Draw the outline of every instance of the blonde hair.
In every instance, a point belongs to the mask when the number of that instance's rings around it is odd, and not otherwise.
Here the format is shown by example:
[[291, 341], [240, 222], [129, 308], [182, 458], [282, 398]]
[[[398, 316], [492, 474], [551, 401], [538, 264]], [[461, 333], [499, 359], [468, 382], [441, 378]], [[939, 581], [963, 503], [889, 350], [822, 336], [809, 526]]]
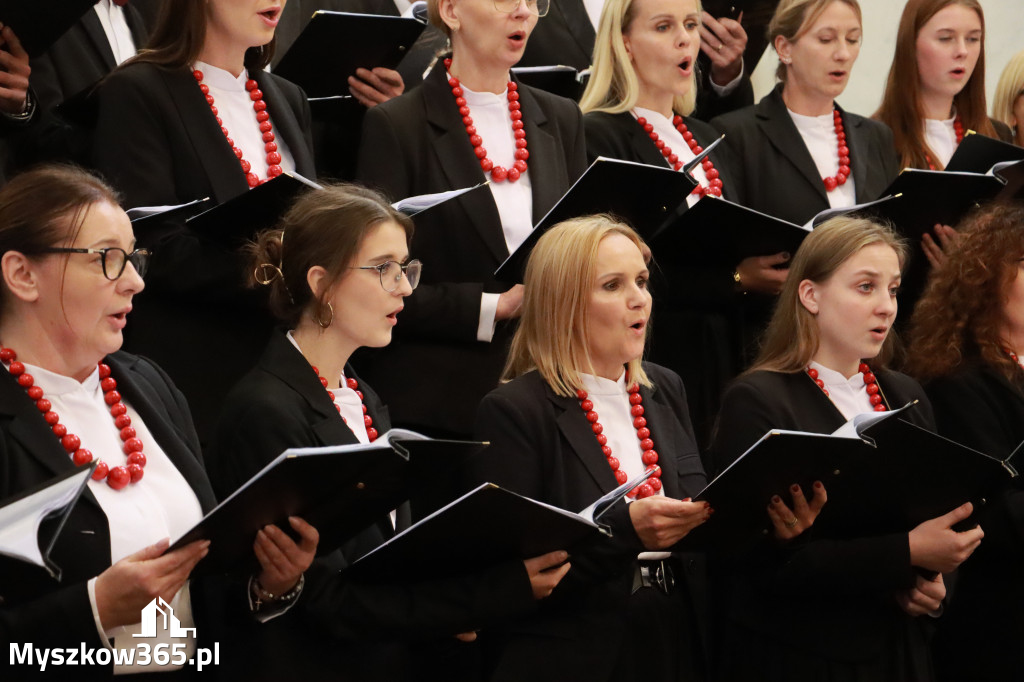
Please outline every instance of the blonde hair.
[[[593, 60], [589, 81], [580, 102], [582, 112], [598, 111], [614, 114], [632, 110], [640, 94], [640, 83], [624, 42], [623, 35], [628, 33], [635, 17], [634, 4], [636, 0], [607, 0], [602, 11], [596, 36]], [[695, 110], [697, 90], [696, 67], [691, 76], [692, 86], [687, 94], [673, 98], [673, 111], [686, 117]], [[701, 11], [701, 0], [696, 0], [698, 16]]]
[[[502, 380], [508, 381], [535, 369], [558, 395], [573, 396], [582, 386], [581, 374], [595, 374], [590, 352], [591, 340], [588, 333], [590, 295], [597, 277], [595, 265], [600, 244], [606, 237], [616, 234], [623, 235], [637, 246], [647, 264], [650, 260], [651, 251], [634, 230], [610, 216], [603, 214], [577, 218], [560, 223], [549, 230], [538, 240], [528, 261], [525, 277], [525, 289], [520, 322], [514, 336]], [[634, 358], [627, 364], [628, 380], [648, 387], [652, 384], [643, 370], [640, 358]]]
[[1004, 67], [996, 87], [992, 114], [995, 119], [999, 120], [1013, 128], [1016, 136], [1018, 128], [1024, 127], [1024, 121], [1015, 121], [1013, 107], [1016, 100], [1024, 91], [1024, 49], [1014, 55]]
[[[841, 2], [849, 6], [856, 14], [858, 22], [862, 23], [862, 16], [861, 9], [857, 0], [781, 0], [768, 24], [767, 35], [769, 43], [775, 50], [775, 39], [781, 36], [791, 43], [796, 42], [817, 20], [833, 2]], [[782, 83], [786, 81], [787, 66], [780, 61], [776, 70], [776, 76]]]
[[[862, 249], [875, 244], [889, 245], [896, 253], [902, 270], [908, 251], [906, 242], [889, 227], [871, 220], [843, 215], [830, 219], [815, 229], [804, 239], [793, 260], [784, 286], [765, 334], [757, 360], [748, 371], [765, 370], [789, 373], [803, 371], [819, 348], [820, 336], [816, 319], [800, 301], [799, 284], [806, 279], [819, 284], [828, 281], [843, 264]], [[877, 359], [881, 366], [891, 358], [896, 343], [894, 334], [890, 332]]]

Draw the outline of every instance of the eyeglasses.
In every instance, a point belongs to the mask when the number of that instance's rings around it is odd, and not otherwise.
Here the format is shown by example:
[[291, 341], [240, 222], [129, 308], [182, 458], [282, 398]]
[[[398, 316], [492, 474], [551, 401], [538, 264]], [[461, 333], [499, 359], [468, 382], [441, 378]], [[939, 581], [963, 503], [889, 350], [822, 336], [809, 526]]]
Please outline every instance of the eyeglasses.
[[404, 265], [391, 260], [372, 266], [355, 266], [350, 269], [374, 270], [378, 272], [382, 288], [389, 293], [393, 292], [399, 287], [403, 273], [407, 279], [411, 289], [415, 290], [419, 282], [422, 270], [422, 263], [418, 260], [412, 260]]
[[118, 247], [109, 247], [100, 249], [80, 248], [51, 247], [40, 251], [46, 254], [66, 253], [83, 254], [99, 254], [104, 276], [109, 280], [114, 281], [120, 278], [127, 264], [131, 263], [140, 277], [144, 277], [147, 270], [151, 252], [146, 249], [137, 249], [130, 253]]
[[[546, 16], [550, 8], [550, 0], [525, 0], [529, 12], [540, 17]], [[503, 13], [512, 13], [516, 11], [523, 0], [492, 0], [496, 10]]]

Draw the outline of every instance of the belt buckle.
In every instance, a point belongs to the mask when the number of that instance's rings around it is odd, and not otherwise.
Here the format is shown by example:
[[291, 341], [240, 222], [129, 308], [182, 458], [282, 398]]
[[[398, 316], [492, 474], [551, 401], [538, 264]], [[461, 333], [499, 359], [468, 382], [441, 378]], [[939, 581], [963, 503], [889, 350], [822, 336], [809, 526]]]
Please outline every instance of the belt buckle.
[[664, 561], [657, 561], [654, 566], [644, 565], [640, 566], [641, 577], [643, 585], [647, 587], [656, 587], [661, 590], [664, 594], [669, 594], [673, 588], [675, 583], [674, 578], [670, 569]]

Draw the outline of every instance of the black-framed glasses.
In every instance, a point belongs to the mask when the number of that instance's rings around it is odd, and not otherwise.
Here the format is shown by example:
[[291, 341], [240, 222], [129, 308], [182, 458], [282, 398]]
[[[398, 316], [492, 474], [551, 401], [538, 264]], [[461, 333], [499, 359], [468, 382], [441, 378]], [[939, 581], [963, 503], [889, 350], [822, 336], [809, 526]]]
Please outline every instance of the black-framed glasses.
[[[529, 12], [541, 17], [545, 16], [548, 12], [550, 7], [550, 0], [525, 0]], [[510, 14], [516, 11], [523, 0], [493, 0], [494, 7], [497, 11]]]
[[419, 282], [422, 270], [422, 262], [414, 259], [403, 265], [395, 261], [386, 261], [378, 265], [366, 266], [355, 266], [350, 269], [374, 270], [378, 272], [382, 288], [389, 293], [393, 292], [399, 287], [403, 273], [407, 279], [412, 290], [416, 288]]
[[151, 252], [146, 249], [137, 249], [130, 253], [118, 247], [109, 247], [97, 249], [89, 248], [50, 247], [40, 252], [47, 254], [66, 253], [73, 254], [99, 254], [104, 276], [109, 280], [114, 281], [120, 278], [127, 264], [131, 263], [140, 277], [144, 277], [147, 270]]

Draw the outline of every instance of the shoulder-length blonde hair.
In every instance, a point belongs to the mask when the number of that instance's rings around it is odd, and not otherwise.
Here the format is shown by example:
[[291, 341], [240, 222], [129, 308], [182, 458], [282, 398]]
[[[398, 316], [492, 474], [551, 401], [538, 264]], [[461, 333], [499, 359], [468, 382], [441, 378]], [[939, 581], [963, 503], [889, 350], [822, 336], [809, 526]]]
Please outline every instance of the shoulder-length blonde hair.
[[1017, 121], [1013, 113], [1013, 107], [1017, 97], [1024, 93], [1024, 49], [1014, 55], [1004, 68], [996, 87], [992, 113], [993, 117], [1005, 123], [1013, 129], [1015, 136], [1019, 135], [1018, 130], [1024, 127], [1024, 121]]
[[[858, 22], [862, 23], [862, 15], [860, 6], [857, 0], [781, 0], [776, 9], [768, 25], [767, 34], [769, 44], [776, 50], [775, 42], [777, 37], [783, 37], [790, 43], [795, 42], [804, 35], [833, 2], [841, 2], [849, 6], [857, 16]], [[784, 83], [787, 75], [787, 66], [780, 61], [776, 70], [776, 77]]]
[[[525, 290], [519, 326], [514, 336], [502, 380], [508, 381], [536, 369], [556, 393], [565, 396], [573, 396], [582, 386], [581, 374], [595, 374], [590, 352], [589, 307], [591, 292], [598, 275], [595, 264], [600, 243], [609, 235], [620, 234], [631, 240], [642, 253], [645, 263], [650, 262], [651, 250], [633, 229], [606, 214], [582, 217], [563, 222], [550, 229], [539, 239], [530, 256], [525, 275]], [[627, 364], [628, 379], [648, 387], [652, 384], [642, 368], [641, 358], [635, 358]]]
[[[803, 371], [819, 348], [820, 335], [816, 319], [800, 301], [799, 284], [806, 279], [819, 284], [828, 281], [843, 264], [863, 248], [876, 244], [887, 244], [896, 252], [901, 270], [907, 258], [907, 243], [888, 226], [863, 218], [839, 216], [827, 221], [810, 233], [802, 243], [793, 260], [784, 286], [765, 334], [758, 358], [749, 371], [766, 370], [789, 373]], [[881, 367], [892, 357], [896, 337], [890, 331], [876, 360]]]
[[977, 359], [998, 371], [1019, 387], [1022, 383], [1020, 368], [1005, 351], [1006, 341], [1002, 336], [1005, 319], [1004, 307], [1008, 288], [1019, 274], [1020, 261], [1024, 255], [1024, 207], [1017, 205], [991, 205], [970, 216], [961, 230], [957, 247], [947, 254], [947, 260], [929, 281], [925, 292], [915, 309], [912, 320], [907, 371], [922, 381], [950, 373], [963, 361]]
[[[640, 96], [640, 84], [632, 61], [626, 49], [623, 37], [630, 29], [635, 18], [635, 0], [606, 0], [598, 26], [590, 77], [580, 103], [583, 112], [598, 111], [615, 114], [631, 110]], [[696, 67], [691, 76], [692, 86], [686, 95], [674, 97], [672, 111], [686, 117], [695, 110], [697, 91]], [[698, 17], [701, 11], [701, 0], [696, 0]]]
[[932, 166], [939, 170], [943, 167], [934, 151], [928, 147], [924, 130], [925, 115], [921, 98], [921, 85], [917, 60], [917, 40], [922, 27], [937, 13], [950, 5], [960, 5], [976, 12], [981, 24], [982, 36], [979, 57], [971, 77], [952, 101], [965, 128], [990, 137], [997, 137], [987, 113], [984, 78], [985, 74], [985, 31], [984, 14], [978, 0], [909, 0], [904, 8], [897, 34], [895, 51], [881, 105], [873, 117], [889, 126], [893, 133], [896, 148], [904, 167], [929, 168], [929, 158]]

